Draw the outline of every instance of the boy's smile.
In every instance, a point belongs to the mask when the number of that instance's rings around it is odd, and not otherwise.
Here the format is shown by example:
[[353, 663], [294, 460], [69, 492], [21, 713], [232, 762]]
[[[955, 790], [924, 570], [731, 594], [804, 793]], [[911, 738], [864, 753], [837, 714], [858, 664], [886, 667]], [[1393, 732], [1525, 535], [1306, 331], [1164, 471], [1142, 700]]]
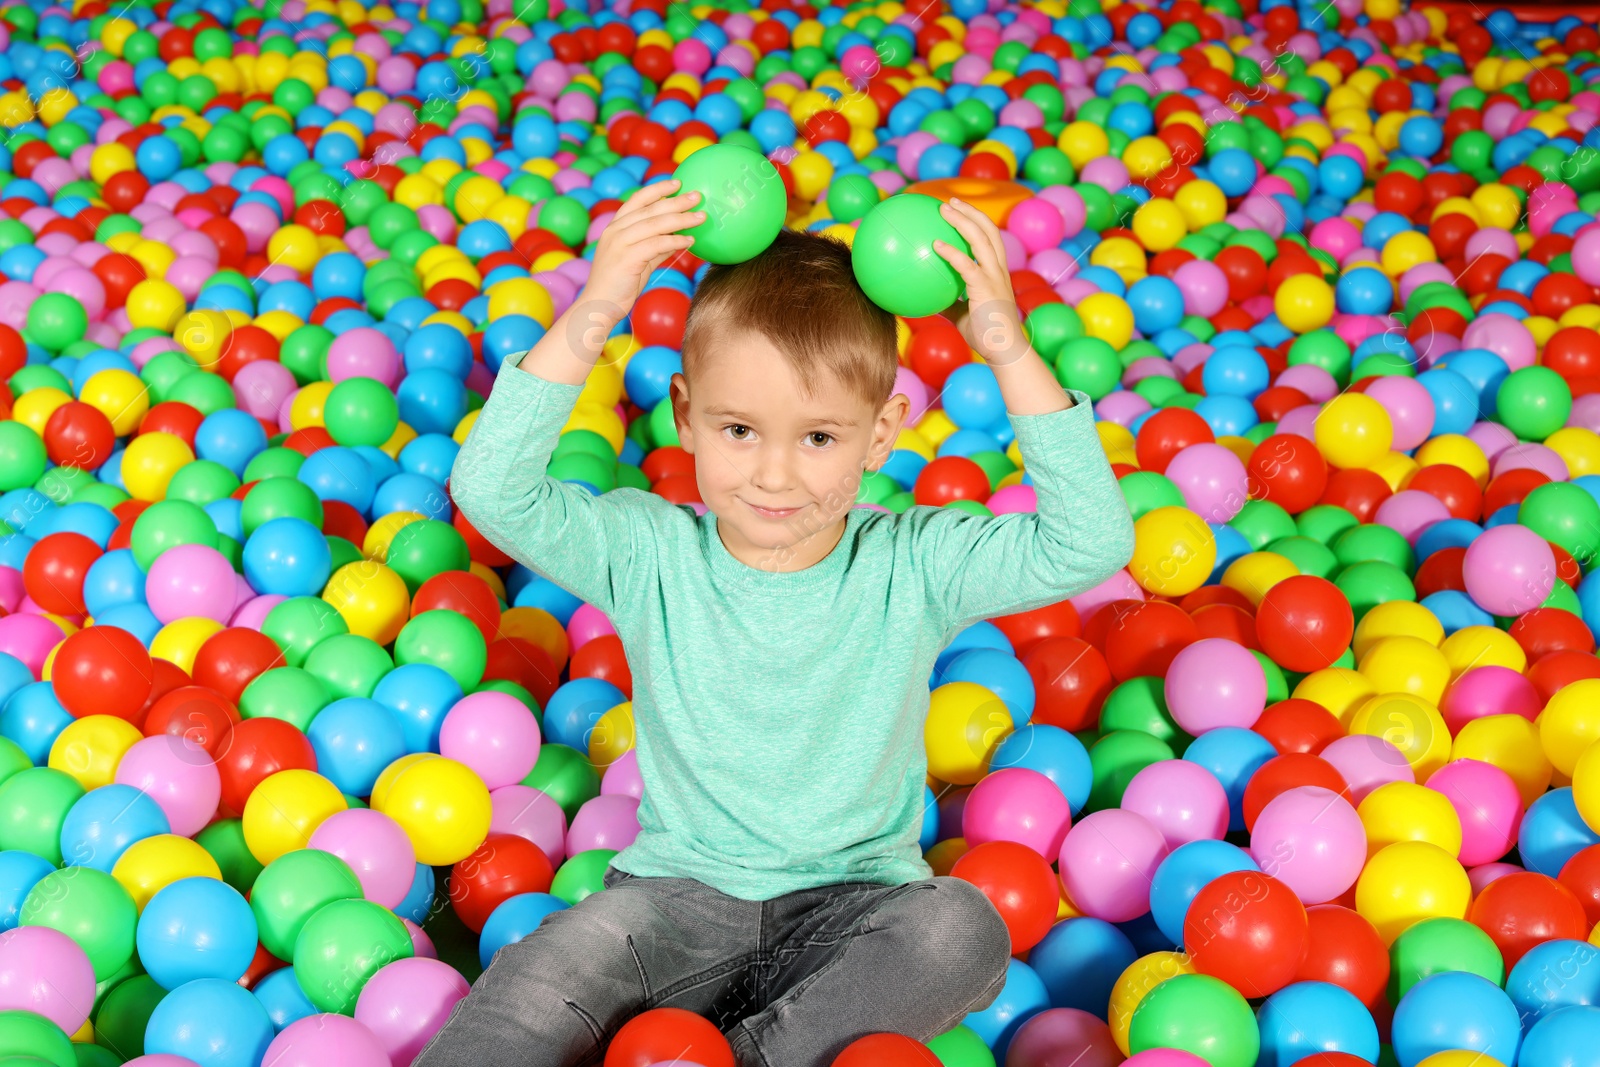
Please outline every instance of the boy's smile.
[[708, 509], [718, 517], [718, 531], [731, 556], [752, 567], [774, 571], [802, 570], [825, 557], [838, 542], [865, 470], [878, 468], [887, 459], [910, 404], [898, 394], [876, 407], [827, 373], [806, 393], [789, 360], [762, 334], [747, 330], [716, 338], [699, 359], [693, 391], [682, 374], [673, 376], [671, 396], [681, 446], [694, 457], [698, 490]]

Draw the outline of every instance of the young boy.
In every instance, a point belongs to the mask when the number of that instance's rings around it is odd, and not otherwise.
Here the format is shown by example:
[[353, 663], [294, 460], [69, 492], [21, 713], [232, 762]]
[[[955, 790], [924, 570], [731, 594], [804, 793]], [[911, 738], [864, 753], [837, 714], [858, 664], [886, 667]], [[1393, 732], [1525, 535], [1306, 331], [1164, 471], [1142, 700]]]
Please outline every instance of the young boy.
[[991, 1003], [1004, 983], [1010, 943], [998, 911], [972, 883], [932, 875], [918, 848], [926, 765], [923, 729], [935, 656], [971, 622], [1056, 602], [1099, 583], [1129, 561], [1133, 536], [1128, 511], [1099, 444], [1086, 395], [1065, 393], [1022, 335], [998, 231], [978, 210], [952, 201], [942, 213], [974, 250], [934, 246], [967, 283], [974, 344], [995, 372], [1038, 498], [1038, 513], [979, 518], [954, 509], [914, 508], [899, 516], [852, 507], [862, 474], [885, 463], [909, 410], [906, 396], [891, 394], [898, 363], [894, 317], [870, 303], [854, 281], [847, 248], [824, 237], [787, 232], [751, 262], [709, 270], [696, 293], [670, 398], [682, 446], [693, 458], [705, 516], [643, 491], [591, 492], [544, 475], [558, 436], [610, 330], [626, 316], [654, 268], [693, 242], [680, 232], [705, 218], [668, 180], [634, 194], [600, 238], [587, 290], [527, 355], [508, 358], [452, 473], [454, 501], [492, 543], [607, 614], [629, 651], [642, 795], [638, 839], [614, 858], [601, 891], [547, 917], [529, 937], [503, 948], [416, 1063], [420, 1067], [560, 1067], [599, 1064], [607, 1040], [639, 1011], [674, 1006], [705, 1015], [729, 1036], [739, 1067], [824, 1067], [855, 1038], [885, 1030], [926, 1041]]

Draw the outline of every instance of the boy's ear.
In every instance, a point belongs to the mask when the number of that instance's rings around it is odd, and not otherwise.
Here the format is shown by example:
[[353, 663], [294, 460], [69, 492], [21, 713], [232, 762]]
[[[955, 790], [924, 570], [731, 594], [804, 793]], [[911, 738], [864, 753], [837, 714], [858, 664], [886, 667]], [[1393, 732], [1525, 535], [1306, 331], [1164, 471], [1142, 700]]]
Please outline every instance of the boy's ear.
[[881, 408], [874, 427], [866, 469], [872, 472], [880, 469], [887, 460], [909, 413], [909, 397], [898, 393], [890, 397]]
[[693, 435], [689, 432], [690, 425], [688, 388], [685, 376], [680, 371], [672, 376], [669, 389], [669, 398], [672, 405], [672, 411], [680, 445], [687, 454], [694, 455]]

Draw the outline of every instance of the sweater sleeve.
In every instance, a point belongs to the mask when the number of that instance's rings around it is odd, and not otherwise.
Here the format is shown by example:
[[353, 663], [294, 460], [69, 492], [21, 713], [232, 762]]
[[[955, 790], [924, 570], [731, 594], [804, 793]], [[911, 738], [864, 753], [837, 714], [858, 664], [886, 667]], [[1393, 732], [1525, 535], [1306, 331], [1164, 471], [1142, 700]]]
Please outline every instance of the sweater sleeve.
[[1128, 563], [1134, 550], [1132, 517], [1096, 433], [1090, 397], [1073, 390], [1074, 407], [1045, 415], [1010, 416], [1018, 444], [1037, 498], [1037, 511], [983, 517], [948, 508], [931, 510], [920, 530], [915, 551], [924, 563], [930, 598], [948, 628], [961, 628], [973, 622], [1053, 604], [1099, 585]]
[[546, 471], [560, 434], [583, 387], [551, 382], [518, 368], [522, 355], [507, 357], [498, 372], [494, 386], [452, 468], [449, 489], [457, 507], [481, 534], [505, 553], [610, 616], [627, 597], [636, 563], [648, 565], [649, 553], [638, 551], [636, 490], [621, 490], [595, 495], [582, 486], [549, 476]]

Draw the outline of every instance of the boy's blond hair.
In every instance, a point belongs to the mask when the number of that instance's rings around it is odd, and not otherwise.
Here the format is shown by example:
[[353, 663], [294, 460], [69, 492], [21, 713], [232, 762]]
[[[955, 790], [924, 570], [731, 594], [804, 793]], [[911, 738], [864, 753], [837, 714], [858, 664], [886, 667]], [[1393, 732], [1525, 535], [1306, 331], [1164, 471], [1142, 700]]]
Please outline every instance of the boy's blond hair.
[[805, 392], [813, 393], [823, 373], [831, 374], [848, 389], [877, 408], [891, 396], [899, 363], [895, 317], [869, 300], [855, 279], [848, 247], [834, 238], [784, 229], [766, 251], [741, 264], [712, 266], [700, 281], [688, 314], [683, 345], [684, 374], [692, 379], [695, 364], [714, 339], [749, 329], [763, 335], [791, 364]]

